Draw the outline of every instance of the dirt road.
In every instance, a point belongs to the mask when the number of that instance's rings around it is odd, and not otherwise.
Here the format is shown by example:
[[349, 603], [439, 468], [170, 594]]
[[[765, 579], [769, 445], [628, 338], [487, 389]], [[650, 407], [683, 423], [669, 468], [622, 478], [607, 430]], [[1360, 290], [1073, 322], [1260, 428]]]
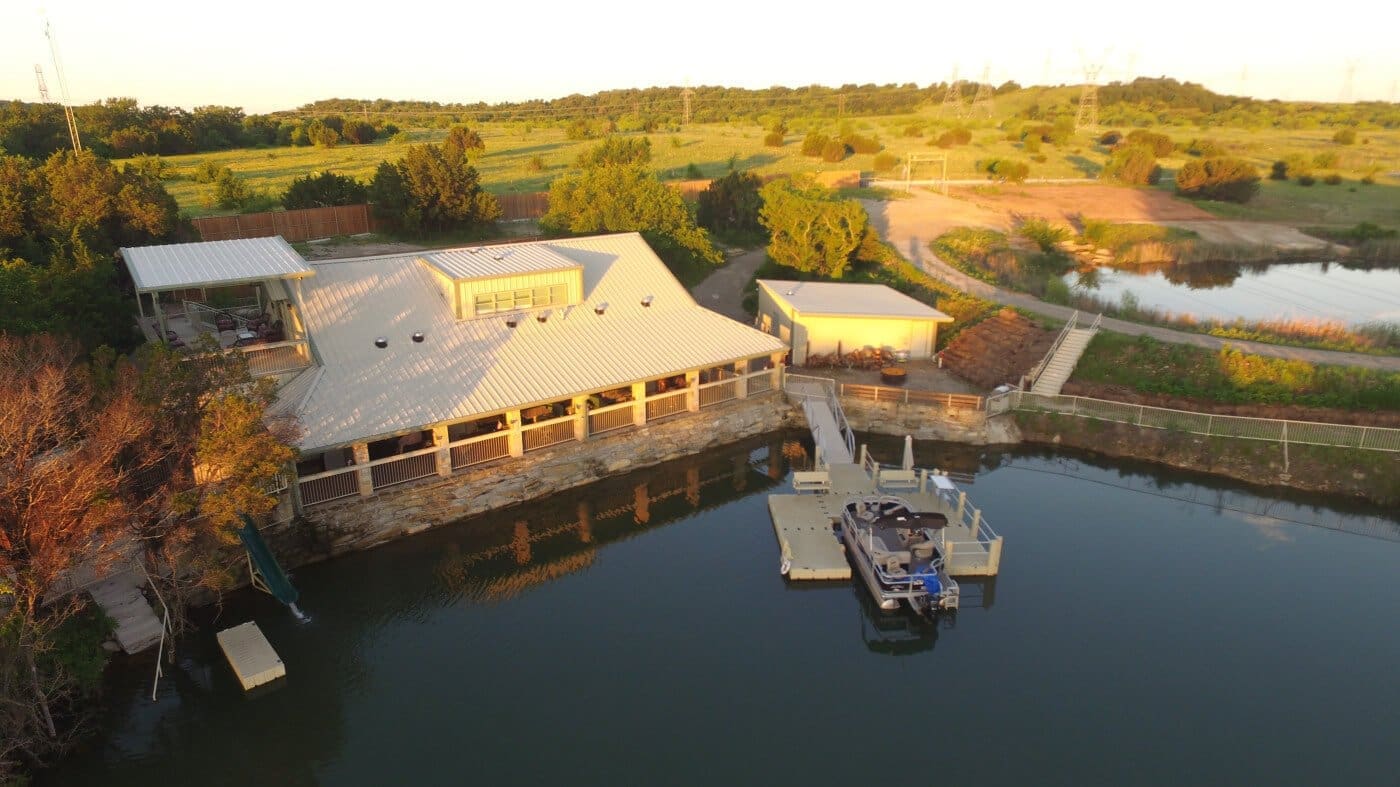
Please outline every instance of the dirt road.
[[[1005, 290], [972, 278], [939, 260], [929, 249], [930, 242], [951, 227], [971, 225], [1004, 228], [1008, 219], [985, 208], [967, 206], [958, 200], [918, 191], [913, 198], [893, 201], [863, 201], [875, 229], [908, 260], [932, 276], [968, 293], [1061, 320], [1067, 320], [1074, 309], [1047, 303], [1026, 294]], [[1348, 365], [1400, 372], [1400, 357], [1378, 356], [1300, 348], [1220, 338], [1108, 318], [1104, 318], [1104, 329], [1131, 335], [1147, 335], [1161, 341], [1191, 345], [1217, 350], [1227, 345], [1258, 355], [1302, 360], [1314, 363]]]

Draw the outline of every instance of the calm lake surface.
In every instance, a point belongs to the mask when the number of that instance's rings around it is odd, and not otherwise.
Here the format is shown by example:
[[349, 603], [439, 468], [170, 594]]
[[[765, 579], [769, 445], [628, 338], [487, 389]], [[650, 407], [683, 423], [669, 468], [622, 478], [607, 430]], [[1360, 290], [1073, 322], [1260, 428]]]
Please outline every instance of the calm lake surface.
[[1074, 272], [1064, 279], [1071, 286], [1109, 302], [1121, 302], [1124, 293], [1131, 292], [1140, 306], [1200, 318], [1260, 320], [1316, 320], [1339, 321], [1351, 325], [1380, 321], [1400, 323], [1400, 269], [1351, 270], [1334, 263], [1293, 263], [1256, 266], [1225, 264], [1187, 265], [1161, 270], [1138, 272], [1104, 267], [1095, 270], [1089, 280]]
[[[313, 622], [300, 626], [269, 597], [243, 592], [226, 602], [217, 628], [255, 619], [288, 666], [288, 679], [245, 698], [214, 645], [213, 625], [184, 643], [152, 703], [149, 659], [114, 666], [100, 735], [40, 784], [87, 785], [850, 784], [893, 778], [927, 784], [1395, 784], [1400, 723], [1400, 521], [1380, 511], [1261, 491], [1214, 479], [1070, 454], [918, 444], [919, 464], [979, 472], [968, 492], [1007, 541], [999, 579], [964, 585], [964, 609], [939, 626], [876, 610], [854, 583], [785, 583], [764, 496], [786, 488], [784, 453], [805, 462], [798, 439], [770, 436], [297, 570], [295, 580]], [[872, 448], [885, 461], [898, 461], [899, 441], [881, 441]]]

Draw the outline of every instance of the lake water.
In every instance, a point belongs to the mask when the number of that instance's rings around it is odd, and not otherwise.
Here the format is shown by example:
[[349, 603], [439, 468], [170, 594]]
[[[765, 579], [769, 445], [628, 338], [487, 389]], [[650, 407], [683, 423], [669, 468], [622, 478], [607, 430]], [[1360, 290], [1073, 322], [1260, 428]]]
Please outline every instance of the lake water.
[[[113, 668], [101, 734], [40, 784], [150, 787], [154, 785], [865, 784], [881, 778], [952, 784], [1314, 785], [1395, 783], [1400, 722], [1400, 519], [1363, 507], [1256, 490], [1216, 479], [1069, 454], [918, 444], [919, 463], [979, 472], [968, 491], [1007, 541], [999, 579], [964, 585], [964, 610], [936, 625], [876, 610], [854, 583], [785, 583], [764, 496], [785, 486], [786, 456], [807, 450], [797, 439], [769, 437], [560, 495], [298, 570], [294, 577], [313, 622], [300, 626], [269, 597], [246, 591], [227, 600], [217, 626], [256, 619], [288, 666], [288, 679], [244, 697], [213, 643], [212, 624], [185, 642], [152, 703], [148, 658]], [[895, 461], [899, 441], [880, 441], [876, 455]]]
[[1261, 320], [1291, 320], [1338, 321], [1351, 325], [1379, 321], [1400, 323], [1400, 269], [1352, 270], [1335, 263], [1298, 263], [1244, 266], [1227, 263], [1178, 266], [1141, 272], [1101, 267], [1087, 277], [1077, 273], [1068, 274], [1064, 280], [1072, 287], [1108, 302], [1121, 302], [1124, 292], [1131, 292], [1142, 307], [1202, 318]]

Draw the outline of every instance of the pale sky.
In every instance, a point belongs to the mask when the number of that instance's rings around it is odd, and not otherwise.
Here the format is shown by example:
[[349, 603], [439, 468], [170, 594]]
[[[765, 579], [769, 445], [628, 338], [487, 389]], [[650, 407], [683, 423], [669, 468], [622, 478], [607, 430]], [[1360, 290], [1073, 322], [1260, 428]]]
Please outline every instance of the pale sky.
[[[1334, 101], [1347, 97], [1348, 67], [1354, 68], [1349, 94], [1358, 99], [1400, 100], [1400, 4], [1390, 0], [1330, 4], [1183, 0], [1076, 3], [970, 0], [872, 3], [710, 0], [706, 2], [585, 0], [516, 2], [382, 0], [362, 9], [354, 0], [244, 0], [234, 3], [157, 0], [0, 0], [0, 99], [38, 100], [33, 65], [40, 64], [55, 98], [58, 82], [42, 30], [41, 12], [54, 24], [71, 98], [77, 104], [114, 96], [134, 97], [144, 105], [234, 105], [255, 113], [290, 108], [321, 98], [382, 98], [472, 102], [554, 97], [617, 88], [687, 84], [747, 87], [940, 82], [958, 66], [960, 77], [978, 79], [988, 65], [992, 82], [1066, 83], [1081, 81], [1081, 56], [1106, 63], [1100, 82], [1140, 75], [1166, 75], [1203, 84], [1218, 91], [1274, 98]], [[1346, 19], [1329, 20], [1327, 7], [1345, 8]]]

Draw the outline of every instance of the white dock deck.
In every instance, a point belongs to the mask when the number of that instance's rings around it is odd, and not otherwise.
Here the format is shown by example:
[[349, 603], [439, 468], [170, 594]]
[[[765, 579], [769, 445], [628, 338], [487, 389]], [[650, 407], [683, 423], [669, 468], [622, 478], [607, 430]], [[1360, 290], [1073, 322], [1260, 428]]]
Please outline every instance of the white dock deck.
[[126, 654], [136, 654], [155, 646], [161, 639], [162, 622], [140, 591], [144, 579], [133, 570], [125, 570], [107, 577], [88, 586], [88, 591], [94, 601], [113, 622], [115, 639]]
[[[921, 489], [913, 471], [882, 470], [874, 477], [859, 464], [841, 464], [828, 467], [829, 491], [825, 493], [770, 495], [768, 503], [783, 562], [789, 568], [787, 576], [794, 580], [837, 580], [850, 578], [851, 568], [832, 525], [839, 519], [841, 509], [850, 497], [877, 494], [895, 494], [905, 499], [918, 510], [942, 513], [948, 518], [945, 539], [948, 572], [955, 576], [993, 575], [998, 572], [1002, 541], [985, 524], [963, 495], [940, 495], [930, 480]], [[810, 482], [812, 474], [804, 472], [802, 480]]]
[[285, 666], [257, 625], [251, 621], [219, 632], [216, 636], [219, 645], [240, 683], [245, 691], [285, 676], [286, 672]]

